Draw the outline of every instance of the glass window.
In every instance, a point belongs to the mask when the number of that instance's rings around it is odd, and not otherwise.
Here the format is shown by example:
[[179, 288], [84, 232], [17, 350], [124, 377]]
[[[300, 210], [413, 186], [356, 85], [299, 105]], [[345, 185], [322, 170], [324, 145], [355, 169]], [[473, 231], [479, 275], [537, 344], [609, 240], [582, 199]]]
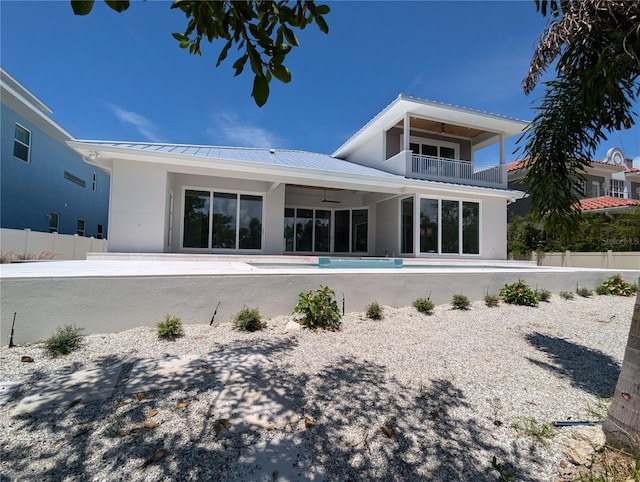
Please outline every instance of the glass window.
[[420, 252], [425, 253], [438, 253], [438, 199], [420, 199]]
[[210, 193], [205, 191], [186, 190], [185, 195], [184, 222], [184, 232], [183, 247], [188, 248], [209, 248], [209, 241]]
[[462, 230], [463, 244], [463, 254], [479, 254], [479, 203], [473, 202], [463, 202]]
[[295, 212], [293, 208], [285, 208], [284, 217], [284, 251], [294, 251], [294, 240], [295, 222], [295, 218], [294, 214]]
[[239, 227], [239, 249], [261, 249], [262, 229], [262, 196], [240, 195], [240, 202]]
[[350, 210], [341, 210], [339, 211], [335, 211], [335, 223], [334, 246], [334, 252], [349, 252], [350, 240]]
[[308, 252], [312, 251], [313, 227], [313, 210], [309, 209], [304, 209], [298, 208], [296, 211], [296, 244], [295, 251], [304, 251]]
[[78, 219], [77, 222], [77, 229], [76, 234], [83, 236], [85, 235], [85, 220], [83, 219]]
[[614, 179], [610, 180], [610, 195], [614, 197], [623, 198], [624, 196], [624, 181], [620, 180], [612, 180]]
[[401, 253], [413, 253], [413, 197], [406, 198], [401, 201]]
[[103, 224], [98, 224], [97, 227], [97, 239], [103, 239]]
[[352, 252], [368, 252], [368, 211], [364, 209], [362, 210], [352, 210]]
[[212, 244], [213, 248], [236, 248], [236, 226], [237, 204], [237, 195], [233, 193], [214, 193], [213, 206], [213, 223]]
[[92, 182], [92, 190], [95, 191], [96, 191], [97, 187], [97, 177], [96, 173], [93, 173]]
[[30, 148], [31, 132], [18, 124], [16, 124], [15, 127], [14, 152], [14, 156], [28, 163], [30, 159]]
[[441, 204], [442, 241], [442, 253], [459, 253], [459, 228], [460, 218], [458, 201], [443, 200]]
[[49, 232], [52, 233], [57, 233], [59, 230], [59, 213], [55, 212], [51, 212], [49, 216]]
[[331, 219], [331, 211], [323, 210], [315, 210], [315, 239], [314, 246], [316, 252], [330, 252], [330, 241]]

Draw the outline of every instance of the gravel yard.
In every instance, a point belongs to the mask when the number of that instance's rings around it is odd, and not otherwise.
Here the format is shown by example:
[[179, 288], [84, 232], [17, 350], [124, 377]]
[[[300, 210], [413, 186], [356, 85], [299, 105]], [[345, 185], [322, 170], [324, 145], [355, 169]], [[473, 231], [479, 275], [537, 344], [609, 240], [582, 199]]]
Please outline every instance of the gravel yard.
[[[536, 308], [504, 305], [491, 309], [475, 301], [469, 311], [452, 310], [450, 305], [438, 305], [431, 316], [421, 314], [411, 307], [384, 307], [384, 319], [372, 322], [361, 313], [345, 314], [340, 332], [286, 332], [289, 316], [266, 320], [267, 328], [257, 333], [239, 333], [225, 320], [209, 325], [185, 325], [185, 336], [172, 343], [158, 340], [154, 329], [141, 327], [119, 333], [87, 336], [80, 350], [59, 359], [46, 358], [39, 345], [0, 348], [0, 381], [27, 380], [20, 391], [0, 409], [0, 480], [76, 481], [240, 480], [395, 480], [464, 481], [499, 480], [499, 469], [523, 481], [557, 481], [564, 444], [572, 428], [554, 429], [555, 435], [539, 444], [527, 430], [513, 428], [531, 423], [592, 419], [614, 390], [630, 324], [635, 298], [600, 296], [564, 300], [556, 295]], [[125, 395], [123, 387], [134, 361], [177, 355], [199, 355], [205, 362], [211, 355], [257, 348], [270, 360], [255, 376], [262, 391], [298, 413], [298, 421], [248, 430], [230, 425], [217, 402], [221, 387], [211, 368], [204, 382], [181, 390]], [[11, 412], [36, 382], [54, 374], [116, 364], [124, 364], [113, 398], [13, 417]], [[295, 454], [293, 465], [289, 459], [276, 460], [266, 479], [250, 456], [275, 447]], [[34, 363], [21, 363], [24, 355], [34, 358]], [[294, 464], [295, 477], [287, 476]]]

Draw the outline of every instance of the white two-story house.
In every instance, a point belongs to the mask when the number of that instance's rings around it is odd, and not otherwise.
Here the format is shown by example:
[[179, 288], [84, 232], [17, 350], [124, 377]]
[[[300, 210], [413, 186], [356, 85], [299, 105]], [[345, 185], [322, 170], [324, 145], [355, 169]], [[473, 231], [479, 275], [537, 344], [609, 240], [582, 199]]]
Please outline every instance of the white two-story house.
[[[524, 194], [507, 187], [505, 140], [522, 132], [527, 122], [431, 101], [400, 95], [331, 155], [274, 148], [266, 149], [102, 141], [69, 141], [69, 145], [83, 156], [85, 161], [110, 173], [109, 252], [164, 253], [292, 254], [350, 256], [445, 257], [506, 258], [507, 205]], [[488, 166], [475, 161], [476, 152], [489, 146], [496, 155]]]

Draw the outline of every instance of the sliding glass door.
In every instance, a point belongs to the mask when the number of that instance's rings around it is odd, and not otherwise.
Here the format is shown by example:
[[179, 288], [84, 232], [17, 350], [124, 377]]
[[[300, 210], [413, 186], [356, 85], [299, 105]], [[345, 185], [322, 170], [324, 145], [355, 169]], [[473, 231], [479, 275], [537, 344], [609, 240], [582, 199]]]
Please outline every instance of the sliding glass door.
[[261, 250], [262, 244], [263, 196], [255, 195], [186, 189], [184, 196], [183, 241], [182, 248], [192, 248], [224, 250]]
[[479, 242], [480, 238], [479, 203], [455, 200], [421, 198], [420, 203], [420, 253], [456, 254], [480, 254]]
[[368, 249], [368, 209], [329, 210], [323, 209], [300, 208], [286, 207], [284, 213], [284, 248], [286, 252], [343, 253], [366, 253]]

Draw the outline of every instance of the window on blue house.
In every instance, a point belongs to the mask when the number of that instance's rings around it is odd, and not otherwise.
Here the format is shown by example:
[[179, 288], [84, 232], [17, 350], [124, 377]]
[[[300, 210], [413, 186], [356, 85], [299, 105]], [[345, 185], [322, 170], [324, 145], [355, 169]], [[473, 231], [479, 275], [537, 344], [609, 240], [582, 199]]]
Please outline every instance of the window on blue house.
[[59, 230], [59, 213], [55, 212], [51, 212], [49, 215], [49, 233], [57, 233]]
[[77, 222], [77, 229], [76, 234], [78, 234], [80, 236], [84, 236], [85, 234], [85, 220], [83, 219], [78, 219]]
[[15, 126], [14, 152], [14, 156], [20, 159], [25, 162], [30, 163], [30, 155], [31, 133], [29, 130], [20, 125], [16, 123]]

